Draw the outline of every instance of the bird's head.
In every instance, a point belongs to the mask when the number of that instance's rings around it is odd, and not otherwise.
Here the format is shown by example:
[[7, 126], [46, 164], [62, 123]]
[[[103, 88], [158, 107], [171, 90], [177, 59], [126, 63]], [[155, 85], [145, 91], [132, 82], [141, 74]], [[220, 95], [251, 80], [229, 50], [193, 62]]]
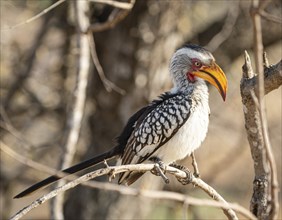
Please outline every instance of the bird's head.
[[217, 88], [224, 101], [226, 97], [227, 87], [227, 80], [225, 75], [221, 68], [217, 65], [213, 56], [210, 52], [203, 48], [199, 46], [193, 45], [185, 45], [185, 46], [177, 50], [173, 56], [171, 60], [170, 69], [174, 82], [175, 86], [178, 88], [184, 87], [192, 84], [196, 82], [201, 78], [207, 81]]

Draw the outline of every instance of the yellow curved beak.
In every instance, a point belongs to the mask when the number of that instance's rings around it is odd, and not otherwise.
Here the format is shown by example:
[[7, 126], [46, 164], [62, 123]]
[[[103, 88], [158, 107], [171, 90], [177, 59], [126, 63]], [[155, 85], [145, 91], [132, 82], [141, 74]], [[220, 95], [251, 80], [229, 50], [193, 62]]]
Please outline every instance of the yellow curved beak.
[[227, 79], [224, 73], [220, 67], [214, 62], [209, 66], [203, 66], [197, 71], [193, 72], [194, 75], [203, 79], [207, 81], [217, 88], [217, 89], [225, 102], [228, 84]]

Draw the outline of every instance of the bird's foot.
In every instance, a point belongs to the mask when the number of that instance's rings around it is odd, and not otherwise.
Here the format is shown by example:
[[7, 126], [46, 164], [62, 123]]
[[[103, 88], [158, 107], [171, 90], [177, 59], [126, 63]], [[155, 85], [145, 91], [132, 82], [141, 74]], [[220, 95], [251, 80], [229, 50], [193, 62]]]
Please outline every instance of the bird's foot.
[[157, 176], [161, 176], [165, 183], [167, 184], [169, 183], [169, 179], [168, 178], [165, 174], [166, 170], [166, 166], [163, 161], [162, 161], [158, 158], [156, 157], [151, 158], [149, 159], [155, 163], [154, 167], [151, 171], [151, 173]]
[[200, 174], [197, 163], [194, 153], [193, 151], [191, 154], [192, 161], [192, 165], [194, 169], [194, 171], [193, 175], [197, 178], [201, 177], [200, 176]]
[[174, 163], [170, 164], [170, 166], [174, 167], [186, 173], [186, 177], [185, 178], [177, 177], [176, 177], [179, 182], [183, 185], [186, 185], [191, 183], [193, 178], [193, 174], [191, 172], [187, 167]]

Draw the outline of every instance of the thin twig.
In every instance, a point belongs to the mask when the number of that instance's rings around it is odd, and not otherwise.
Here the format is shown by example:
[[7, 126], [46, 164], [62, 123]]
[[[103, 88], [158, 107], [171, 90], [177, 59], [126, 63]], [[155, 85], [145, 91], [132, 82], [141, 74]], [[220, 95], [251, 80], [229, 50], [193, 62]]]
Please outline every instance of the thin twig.
[[[0, 149], [8, 155], [16, 160], [21, 163], [32, 168], [41, 172], [44, 172], [50, 175], [55, 175], [59, 177], [65, 177], [66, 174], [60, 171], [58, 171], [47, 166], [30, 159], [14, 151], [11, 147], [7, 146], [4, 142], [0, 141]], [[73, 178], [69, 178], [69, 180], [72, 180], [76, 177], [71, 177]], [[67, 176], [66, 178], [68, 178]]]
[[230, 35], [231, 34], [238, 17], [240, 10], [238, 9], [240, 9], [239, 5], [237, 5], [229, 8], [228, 13], [221, 31], [215, 35], [205, 47], [211, 51], [212, 52], [216, 50]]
[[188, 215], [187, 214], [189, 206], [189, 202], [190, 198], [188, 200], [188, 198], [184, 200], [183, 203], [183, 219], [188, 219]]
[[[2, 151], [17, 161], [33, 169], [38, 171], [43, 172], [50, 175], [51, 176], [55, 176], [66, 179], [66, 180], [71, 181], [72, 181], [78, 178], [79, 177], [74, 174], [70, 175], [61, 171], [56, 170], [45, 165], [37, 162], [22, 155], [13, 150], [13, 149], [4, 143], [5, 142], [0, 141], [0, 150]], [[88, 183], [87, 182], [83, 182], [82, 185], [88, 185]]]
[[25, 52], [25, 57], [24, 61], [22, 61], [24, 64], [22, 69], [16, 70], [13, 74], [17, 76], [16, 80], [11, 84], [6, 96], [5, 97], [3, 101], [3, 106], [5, 109], [9, 109], [9, 106], [13, 98], [16, 93], [22, 86], [31, 73], [31, 70], [36, 60], [36, 57], [35, 59], [37, 49], [40, 47], [45, 36], [49, 29], [50, 25], [48, 25], [50, 20], [51, 20], [52, 14], [53, 13], [48, 13], [44, 18], [36, 37], [35, 36], [33, 44], [29, 49], [29, 50]]
[[270, 64], [269, 66], [269, 62], [265, 51], [263, 54], [263, 64], [264, 68], [269, 68]]
[[1, 31], [3, 31], [12, 30], [24, 25], [25, 25], [32, 22], [36, 20], [45, 14], [49, 12], [67, 0], [60, 0], [58, 1], [42, 11], [34, 16], [22, 22], [12, 26], [5, 28], [1, 29]]
[[0, 127], [8, 132], [13, 136], [17, 138], [21, 143], [23, 147], [27, 150], [36, 149], [34, 148], [36, 147], [29, 143], [22, 133], [17, 130], [12, 124], [12, 123], [9, 118], [2, 104], [0, 104], [0, 116], [2, 117], [3, 121], [0, 121]]
[[117, 24], [127, 16], [130, 11], [130, 10], [134, 5], [135, 4], [135, 0], [130, 0], [129, 4], [132, 6], [131, 8], [127, 10], [122, 10], [122, 11], [118, 9], [114, 10], [113, 11], [106, 22], [102, 23], [97, 23], [90, 25], [89, 29], [87, 30], [90, 32], [100, 32], [109, 29], [113, 28]]
[[87, 0], [91, 2], [92, 2], [105, 4], [110, 5], [114, 7], [122, 9], [129, 10], [133, 7], [133, 4], [132, 3], [122, 2], [115, 1], [111, 0]]
[[105, 88], [108, 92], [111, 92], [113, 90], [122, 95], [125, 95], [125, 90], [122, 89], [109, 80], [107, 78], [101, 65], [97, 55], [95, 43], [94, 38], [92, 33], [89, 33], [88, 36], [90, 48], [91, 54], [92, 59], [97, 71], [100, 78]]
[[281, 18], [268, 13], [265, 11], [260, 11], [260, 13], [259, 13], [261, 16], [262, 17], [265, 19], [270, 21], [273, 22], [280, 24], [282, 24], [282, 20]]
[[5, 130], [17, 139], [19, 140], [22, 145], [24, 149], [30, 151], [31, 149], [35, 149], [35, 146], [34, 146], [28, 142], [22, 134], [22, 133], [15, 129], [11, 124], [0, 121], [0, 127]]

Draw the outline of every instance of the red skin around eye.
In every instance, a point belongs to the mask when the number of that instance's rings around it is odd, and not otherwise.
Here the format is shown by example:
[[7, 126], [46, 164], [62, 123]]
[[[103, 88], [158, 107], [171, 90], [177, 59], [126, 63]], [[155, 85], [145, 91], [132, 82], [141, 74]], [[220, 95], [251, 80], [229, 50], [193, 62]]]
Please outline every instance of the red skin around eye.
[[[201, 62], [197, 59], [195, 58], [193, 58], [192, 61], [192, 70], [195, 71], [199, 70], [202, 66]], [[198, 66], [196, 66], [196, 63], [201, 64]]]
[[192, 73], [193, 71], [198, 71], [201, 67], [203, 65], [197, 66], [194, 64], [197, 63], [201, 64], [201, 62], [197, 59], [195, 58], [190, 61], [192, 61], [192, 72], [191, 72], [188, 72], [187, 75], [187, 79], [191, 82], [195, 82], [195, 75]]

